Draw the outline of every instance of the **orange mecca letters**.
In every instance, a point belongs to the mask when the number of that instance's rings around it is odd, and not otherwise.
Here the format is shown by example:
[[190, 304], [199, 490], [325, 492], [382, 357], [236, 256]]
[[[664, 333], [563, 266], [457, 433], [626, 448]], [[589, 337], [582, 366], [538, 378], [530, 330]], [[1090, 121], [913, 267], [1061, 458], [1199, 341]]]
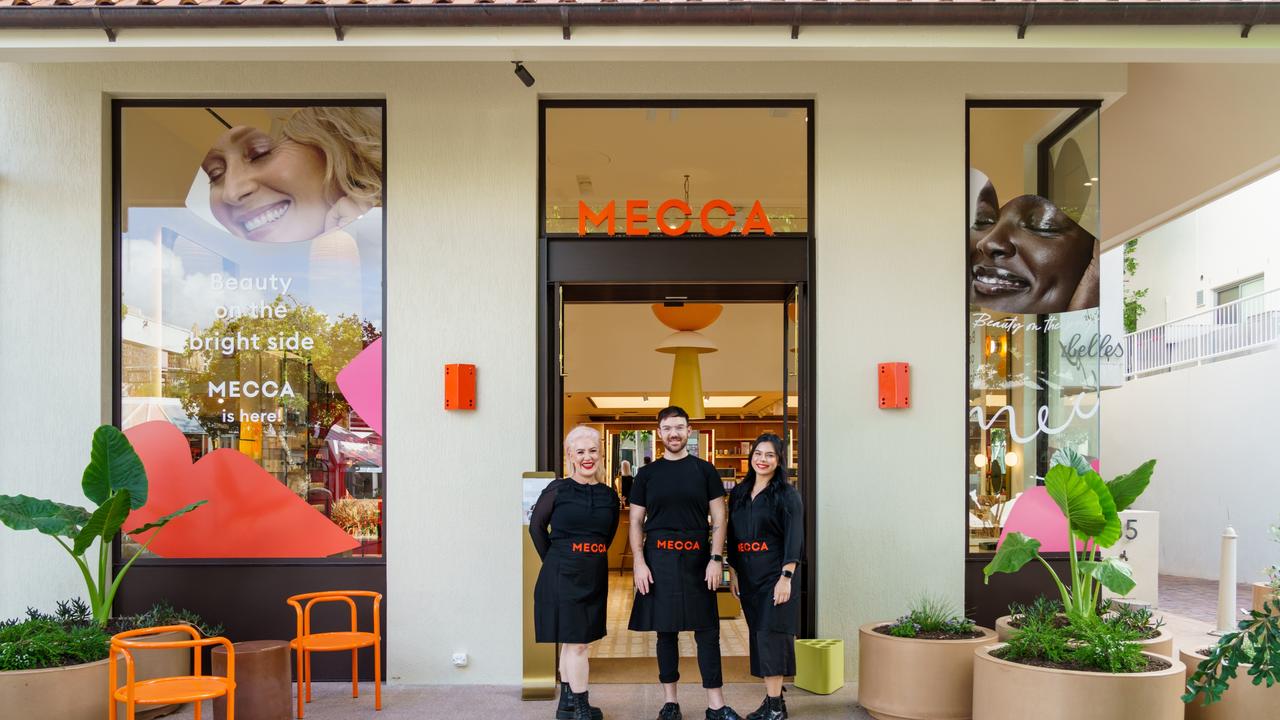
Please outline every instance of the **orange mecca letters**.
[[585, 202], [579, 201], [579, 222], [578, 235], [587, 235], [586, 227], [588, 222], [597, 227], [603, 222], [607, 221], [608, 234], [615, 235], [616, 205], [614, 201], [610, 201], [599, 214], [594, 213]]

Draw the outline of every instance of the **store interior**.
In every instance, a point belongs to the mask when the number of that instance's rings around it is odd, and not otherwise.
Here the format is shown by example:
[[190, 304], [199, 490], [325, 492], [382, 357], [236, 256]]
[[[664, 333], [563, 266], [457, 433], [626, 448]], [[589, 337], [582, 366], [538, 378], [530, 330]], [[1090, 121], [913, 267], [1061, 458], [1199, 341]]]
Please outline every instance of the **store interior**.
[[[798, 463], [796, 388], [784, 394], [784, 372], [794, 369], [794, 334], [786, 332], [791, 322], [785, 303], [578, 303], [564, 306], [564, 431], [582, 423], [599, 429], [604, 442], [605, 478], [622, 495], [624, 463], [633, 475], [645, 464], [661, 457], [663, 449], [656, 436], [656, 413], [674, 400], [680, 403], [680, 374], [670, 342], [698, 344], [697, 362], [705, 417], [691, 420], [690, 452], [715, 464], [728, 491], [745, 477], [750, 442], [767, 431], [791, 438], [789, 470], [794, 477]], [[627, 542], [629, 524], [626, 511], [609, 551], [610, 580], [608, 636], [592, 645], [593, 677], [629, 676], [630, 660], [650, 659], [634, 667], [652, 672], [656, 635], [632, 632], [626, 628], [634, 593], [631, 552]], [[728, 573], [717, 595], [721, 618], [721, 646], [727, 674], [746, 673], [747, 629], [739, 604], [728, 589]], [[713, 321], [696, 331], [680, 331], [665, 323], [692, 312]], [[681, 656], [695, 655], [692, 633], [681, 633]]]

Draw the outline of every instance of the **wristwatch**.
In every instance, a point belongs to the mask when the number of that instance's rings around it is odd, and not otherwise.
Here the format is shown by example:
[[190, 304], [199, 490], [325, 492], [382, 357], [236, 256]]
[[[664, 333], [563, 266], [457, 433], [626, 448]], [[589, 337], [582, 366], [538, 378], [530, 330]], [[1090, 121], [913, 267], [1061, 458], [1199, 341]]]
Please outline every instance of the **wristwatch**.
[[782, 576], [786, 578], [792, 578], [793, 576], [793, 571], [784, 569], [782, 572]]
[[723, 562], [723, 556], [716, 554], [711, 555], [711, 560], [717, 562]]

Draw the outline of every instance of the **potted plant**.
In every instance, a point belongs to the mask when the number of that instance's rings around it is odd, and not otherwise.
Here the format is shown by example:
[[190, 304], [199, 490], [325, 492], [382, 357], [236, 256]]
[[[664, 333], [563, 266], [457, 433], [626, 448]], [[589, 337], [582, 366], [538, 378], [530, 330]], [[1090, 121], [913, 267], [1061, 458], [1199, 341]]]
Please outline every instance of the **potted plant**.
[[[1146, 651], [1170, 658], [1173, 654], [1173, 634], [1166, 629], [1162, 618], [1156, 618], [1149, 608], [1110, 600], [1099, 619], [1104, 623], [1124, 627], [1136, 633], [1136, 642]], [[1051, 615], [1064, 627], [1070, 625], [1067, 616], [1060, 602], [1041, 597], [1028, 606], [1016, 604], [1010, 606], [1010, 614], [996, 619], [995, 628], [999, 641], [1006, 642], [1021, 628], [1027, 615]]]
[[[1223, 636], [1214, 647], [1181, 651], [1181, 658], [1186, 667], [1186, 692], [1183, 697], [1187, 720], [1251, 720], [1280, 717], [1280, 658], [1280, 607], [1267, 602], [1261, 610], [1251, 611], [1248, 617], [1240, 621], [1237, 630]], [[1239, 682], [1237, 676], [1241, 668], [1252, 682]]]
[[941, 599], [925, 596], [914, 602], [907, 614], [893, 622], [872, 622], [859, 629], [859, 702], [872, 716], [881, 720], [908, 718], [915, 720], [966, 720], [972, 716], [974, 648], [995, 642], [995, 631], [980, 627], [958, 613], [953, 606]]
[[1034, 559], [1048, 570], [1060, 593], [1065, 623], [1054, 615], [1026, 616], [1022, 627], [1008, 642], [975, 650], [973, 720], [1066, 720], [1086, 715], [1092, 720], [1182, 720], [1183, 706], [1180, 700], [1184, 668], [1177, 660], [1141, 650], [1136, 629], [1104, 621], [1098, 609], [1103, 586], [1123, 596], [1135, 586], [1130, 568], [1117, 558], [1095, 559], [1095, 550], [1115, 544], [1122, 532], [1118, 512], [1128, 508], [1148, 486], [1156, 461], [1151, 461], [1107, 483], [1077, 453], [1059, 452], [1045, 479], [1046, 490], [1067, 519], [1070, 576], [1065, 584], [1039, 553], [1040, 542], [1020, 533], [1009, 533], [984, 571], [986, 578], [997, 572], [1015, 573]]
[[[30, 667], [0, 673], [0, 707], [23, 707], [27, 720], [100, 720], [107, 715], [107, 696], [100, 691], [107, 685], [108, 671], [105, 646], [101, 651], [101, 658], [90, 662], [66, 662], [87, 658], [98, 647], [96, 638], [108, 637], [112, 603], [120, 584], [140, 552], [110, 578], [109, 553], [112, 538], [122, 529], [131, 510], [144, 506], [148, 495], [148, 482], [143, 464], [125, 435], [112, 425], [99, 426], [93, 436], [90, 460], [80, 482], [84, 494], [95, 506], [95, 510], [22, 495], [0, 495], [0, 523], [16, 530], [34, 530], [51, 537], [72, 557], [84, 580], [89, 601], [83, 612], [84, 625], [94, 629], [80, 629], [81, 622], [64, 621], [65, 635], [86, 652], [45, 656], [45, 661], [31, 660]], [[46, 618], [32, 618], [20, 631], [38, 633], [35, 641], [22, 634], [10, 643], [16, 654], [34, 646], [48, 646], [47, 639], [61, 637]], [[159, 529], [205, 502], [199, 501], [127, 532], [131, 535]], [[96, 558], [85, 559], [96, 541]], [[68, 607], [67, 613], [78, 613], [80, 608]], [[157, 535], [153, 532], [143, 551]], [[94, 692], [80, 692], [91, 686]]]
[[[1252, 594], [1252, 610], [1262, 612], [1266, 604], [1270, 603], [1276, 612], [1280, 612], [1280, 563], [1273, 565], [1267, 569], [1268, 581], [1254, 583]], [[1272, 540], [1280, 544], [1280, 523], [1269, 528]]]

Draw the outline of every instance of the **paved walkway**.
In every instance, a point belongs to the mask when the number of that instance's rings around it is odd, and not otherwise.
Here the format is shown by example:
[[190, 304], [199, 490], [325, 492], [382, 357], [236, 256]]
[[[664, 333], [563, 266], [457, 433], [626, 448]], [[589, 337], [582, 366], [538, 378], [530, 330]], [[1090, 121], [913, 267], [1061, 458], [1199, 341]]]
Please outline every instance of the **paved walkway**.
[[[554, 718], [555, 704], [550, 701], [521, 701], [518, 688], [507, 686], [423, 686], [391, 685], [383, 690], [383, 711], [374, 712], [371, 685], [362, 685], [360, 698], [352, 699], [348, 683], [318, 683], [313, 685], [313, 702], [306, 706], [305, 720], [424, 720], [430, 718], [453, 720], [550, 720]], [[604, 711], [606, 720], [653, 720], [661, 704], [661, 688], [655, 684], [643, 685], [598, 685], [591, 689], [591, 703]], [[870, 720], [870, 716], [856, 704], [853, 691], [847, 686], [831, 696], [813, 695], [800, 690], [789, 689], [786, 696], [791, 716], [807, 720]], [[725, 686], [726, 700], [743, 716], [756, 709], [762, 698], [761, 685], [731, 684]], [[699, 686], [681, 684], [682, 712], [687, 720], [702, 720], [705, 707], [705, 694]], [[191, 707], [169, 717], [179, 720], [193, 718]], [[205, 703], [204, 718], [213, 719], [211, 704]]]
[[[520, 699], [519, 689], [511, 686], [436, 686], [392, 685], [384, 687], [382, 712], [374, 713], [371, 685], [362, 684], [360, 699], [351, 699], [349, 683], [318, 683], [313, 686], [313, 702], [306, 706], [307, 720], [344, 720], [362, 718], [381, 720], [444, 718], [463, 720], [552, 720], [555, 706], [552, 702], [525, 702]], [[1160, 606], [1157, 611], [1175, 637], [1175, 648], [1201, 648], [1217, 640], [1209, 634], [1216, 621], [1217, 581], [1171, 576], [1160, 576]], [[597, 684], [591, 690], [592, 703], [603, 709], [608, 720], [652, 720], [661, 704], [661, 690], [656, 684]], [[788, 687], [787, 704], [795, 717], [807, 720], [870, 720], [870, 716], [856, 704], [856, 688], [852, 683], [831, 696], [819, 696]], [[758, 684], [730, 684], [725, 686], [726, 700], [744, 716], [755, 709], [761, 700], [761, 690]], [[681, 685], [682, 708], [688, 720], [702, 720], [705, 698], [702, 689], [693, 683]], [[1238, 587], [1237, 607], [1248, 607], [1251, 601], [1249, 585]], [[176, 720], [194, 718], [190, 707], [170, 717]], [[213, 718], [210, 705], [205, 704], [205, 718]]]

